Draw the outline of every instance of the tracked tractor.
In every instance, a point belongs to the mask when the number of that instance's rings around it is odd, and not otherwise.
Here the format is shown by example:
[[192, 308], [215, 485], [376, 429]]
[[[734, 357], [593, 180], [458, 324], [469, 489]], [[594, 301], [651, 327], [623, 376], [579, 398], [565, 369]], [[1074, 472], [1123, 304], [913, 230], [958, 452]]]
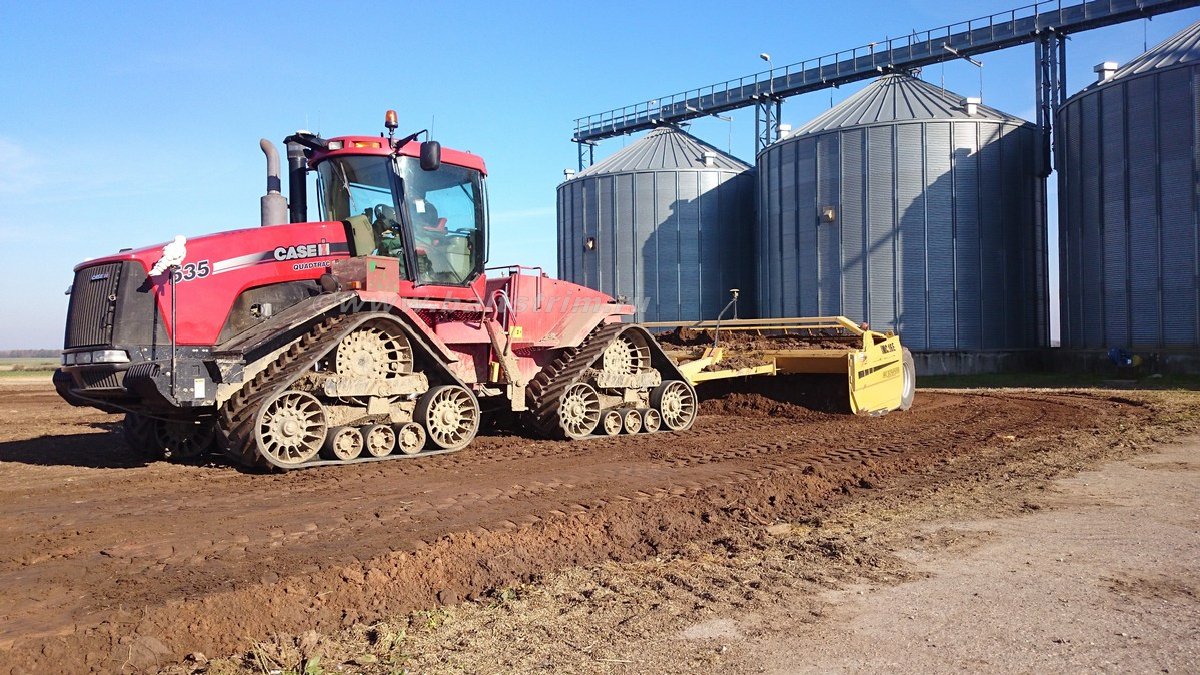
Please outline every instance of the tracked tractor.
[[[268, 165], [267, 193], [261, 200], [261, 227], [200, 236], [90, 260], [74, 268], [61, 369], [54, 374], [55, 389], [70, 403], [124, 414], [124, 434], [134, 446], [167, 458], [186, 459], [217, 448], [247, 467], [286, 469], [423, 456], [460, 450], [472, 441], [485, 417], [516, 419], [532, 433], [562, 439], [686, 430], [698, 415], [694, 381], [753, 373], [712, 370], [721, 353], [710, 351], [680, 368], [645, 327], [626, 322], [635, 308], [596, 291], [551, 278], [536, 267], [487, 267], [488, 231], [485, 164], [478, 155], [446, 149], [416, 133], [397, 139], [395, 114], [388, 110], [385, 135], [326, 138], [303, 131], [286, 138], [289, 196], [281, 195], [280, 157], [271, 142], [261, 141]], [[307, 219], [307, 177], [315, 172], [319, 219]], [[872, 403], [885, 410], [903, 406], [899, 385], [887, 385], [888, 395]], [[899, 348], [895, 335], [862, 342]], [[789, 372], [772, 361], [770, 372]]]

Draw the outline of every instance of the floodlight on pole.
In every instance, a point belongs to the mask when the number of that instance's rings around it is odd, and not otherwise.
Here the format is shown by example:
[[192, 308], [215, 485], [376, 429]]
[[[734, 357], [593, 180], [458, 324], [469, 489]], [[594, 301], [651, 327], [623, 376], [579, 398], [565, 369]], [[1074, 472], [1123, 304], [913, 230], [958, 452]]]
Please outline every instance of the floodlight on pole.
[[965, 60], [978, 68], [979, 76], [979, 96], [981, 100], [983, 96], [983, 63], [967, 55], [962, 54], [956, 49], [943, 43], [943, 49], [957, 57], [961, 58]]
[[770, 53], [760, 53], [758, 57], [768, 63], [769, 69], [769, 86], [770, 92], [773, 96], [773, 83], [774, 77], [773, 72], [774, 68]]

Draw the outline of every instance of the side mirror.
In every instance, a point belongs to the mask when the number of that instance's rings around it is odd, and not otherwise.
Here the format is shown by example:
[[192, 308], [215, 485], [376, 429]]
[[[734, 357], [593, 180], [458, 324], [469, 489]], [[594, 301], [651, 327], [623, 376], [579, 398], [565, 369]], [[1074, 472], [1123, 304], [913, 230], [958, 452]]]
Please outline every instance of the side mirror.
[[441, 150], [440, 143], [431, 140], [420, 143], [420, 166], [423, 171], [434, 171], [440, 168], [441, 160]]

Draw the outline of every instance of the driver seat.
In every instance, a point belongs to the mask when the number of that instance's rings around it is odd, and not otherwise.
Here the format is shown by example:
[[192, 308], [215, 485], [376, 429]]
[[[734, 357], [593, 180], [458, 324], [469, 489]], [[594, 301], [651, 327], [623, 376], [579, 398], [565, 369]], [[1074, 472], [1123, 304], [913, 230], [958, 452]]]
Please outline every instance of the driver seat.
[[360, 214], [343, 221], [347, 229], [348, 238], [353, 248], [352, 253], [355, 256], [369, 255], [375, 251], [377, 238], [372, 224], [365, 214]]

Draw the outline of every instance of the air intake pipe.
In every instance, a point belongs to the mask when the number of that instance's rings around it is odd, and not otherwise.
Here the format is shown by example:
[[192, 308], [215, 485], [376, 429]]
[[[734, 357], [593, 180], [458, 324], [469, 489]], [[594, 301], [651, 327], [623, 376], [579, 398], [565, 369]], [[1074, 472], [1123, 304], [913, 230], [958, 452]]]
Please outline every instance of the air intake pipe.
[[[308, 167], [305, 146], [295, 140], [295, 136], [290, 136], [285, 139], [289, 169], [289, 190], [290, 222], [295, 223], [307, 222], [307, 199], [306, 184]], [[303, 132], [297, 132], [298, 136]]]
[[283, 224], [287, 223], [287, 203], [281, 193], [280, 162], [279, 154], [273, 143], [266, 139], [260, 139], [260, 147], [267, 159], [267, 193], [260, 199], [261, 225], [265, 226]]

